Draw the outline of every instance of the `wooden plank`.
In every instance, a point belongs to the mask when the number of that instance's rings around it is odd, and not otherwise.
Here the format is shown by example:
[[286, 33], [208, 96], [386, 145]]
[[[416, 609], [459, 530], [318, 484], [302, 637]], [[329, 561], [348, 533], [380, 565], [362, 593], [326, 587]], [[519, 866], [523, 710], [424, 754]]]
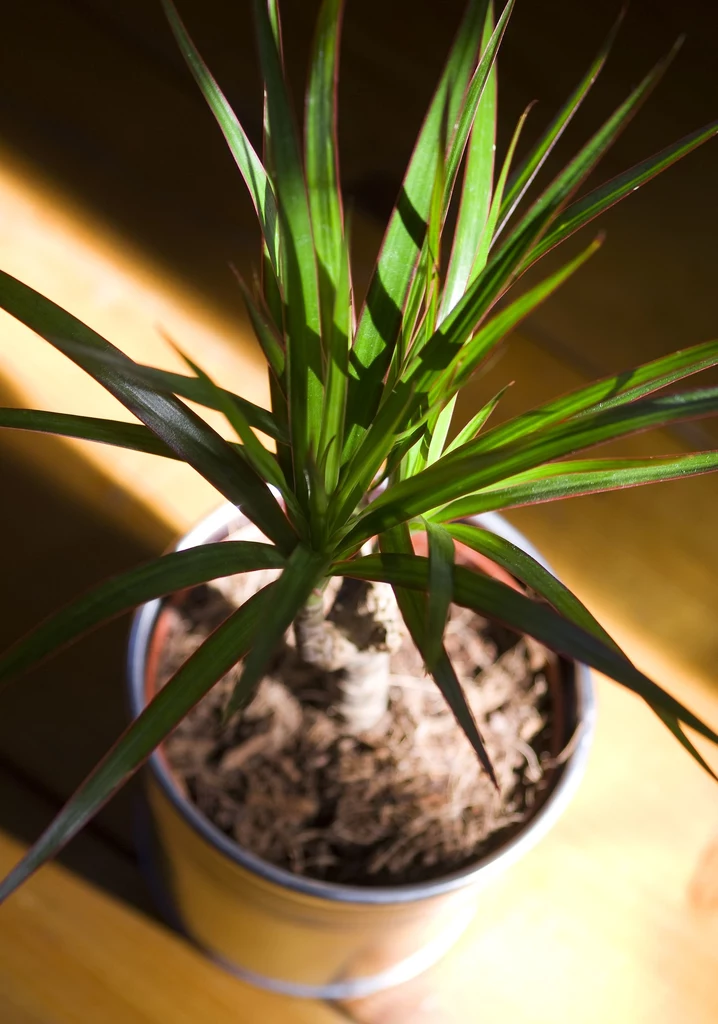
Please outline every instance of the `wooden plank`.
[[[483, 894], [474, 923], [446, 959], [417, 980], [345, 1007], [363, 1024], [463, 1024], [473, 1021], [504, 1022], [610, 1024], [712, 1024], [718, 1017], [718, 903], [708, 896], [718, 877], [714, 851], [718, 828], [718, 792], [714, 783], [695, 766], [639, 700], [606, 681], [598, 681], [599, 717], [595, 744], [584, 783], [565, 815], [549, 836]], [[718, 717], [718, 698], [714, 695], [710, 707], [715, 721]]]
[[[85, 466], [71, 485], [63, 474], [73, 466], [72, 454], [64, 445], [52, 453], [61, 485], [0, 447], [0, 473], [5, 499], [0, 504], [0, 532], [5, 539], [2, 557], [3, 613], [0, 617], [0, 647], [1, 651], [50, 613], [101, 580], [149, 559], [157, 550], [153, 537], [161, 532], [168, 543], [173, 531], [155, 515], [131, 501], [123, 502], [118, 482]], [[127, 714], [123, 687], [126, 643], [129, 624], [127, 615], [88, 636], [3, 690], [0, 720], [0, 758], [44, 791], [58, 807], [123, 731]], [[102, 824], [126, 850], [133, 844], [133, 791], [131, 787], [110, 803], [99, 816]], [[104, 504], [137, 511], [137, 533], [123, 528], [120, 519], [102, 512]], [[98, 486], [89, 493], [98, 497], [97, 508], [81, 488], [73, 496], [72, 487], [85, 481]], [[9, 827], [6, 805], [0, 801], [0, 827]], [[144, 540], [137, 534], [145, 523], [150, 537]], [[49, 809], [42, 823], [43, 828], [50, 817]]]
[[[120, 848], [110, 835], [94, 826], [89, 826], [60, 853], [59, 861], [72, 871], [80, 874], [93, 884], [113, 893], [117, 897], [147, 913], [152, 913], [154, 908], [134, 856], [129, 850]], [[59, 807], [59, 802], [28, 780], [20, 778], [16, 768], [12, 770], [0, 764], [0, 828], [21, 842], [30, 843], [40, 834]]]
[[[258, 402], [267, 394], [266, 376], [245, 319], [221, 318], [176, 280], [168, 289], [157, 266], [116, 236], [88, 220], [40, 176], [32, 175], [21, 162], [0, 150], [0, 267], [72, 310], [75, 314], [138, 360], [171, 369], [185, 370], [184, 364], [158, 331], [160, 327], [200, 363], [206, 362], [216, 377]], [[219, 503], [217, 493], [188, 466], [123, 450], [69, 441], [71, 451], [81, 452], [98, 475], [113, 483], [124, 477], [145, 513], [140, 519], [132, 504], [118, 501], [116, 490], [94, 486], [87, 489], [87, 497], [103, 516], [157, 545], [157, 524], [147, 533], [151, 517], [182, 530]], [[74, 364], [4, 312], [0, 314], [0, 396], [4, 402], [65, 411], [83, 409], [87, 414], [132, 419], [122, 406]], [[39, 459], [43, 473], [51, 475], [61, 487], [72, 489], [77, 473], [66, 476], [65, 467], [43, 452], [43, 446], [19, 433], [3, 431], [3, 439], [23, 458]], [[209, 417], [216, 425], [221, 417]]]
[[[338, 1024], [342, 1017], [319, 1002], [294, 1000], [264, 992], [243, 983], [213, 965], [186, 943], [127, 907], [106, 896], [55, 864], [39, 874], [2, 907], [0, 930], [0, 1019], [5, 1024], [194, 1024], [205, 1021], [215, 1024], [255, 1024]], [[6, 872], [21, 853], [21, 847], [0, 832], [0, 871]]]
[[[715, 691], [715, 609], [718, 605], [718, 532], [715, 528], [715, 510], [718, 499], [718, 474], [532, 506], [507, 512], [507, 517], [532, 541], [605, 626], [629, 649], [651, 659], [645, 666], [669, 690], [675, 677], [690, 677]], [[530, 336], [515, 336], [493, 367], [459, 398], [458, 413], [460, 422], [508, 381], [514, 381], [499, 407], [496, 422], [583, 384], [587, 379], [561, 359], [535, 344]], [[623, 456], [637, 458], [676, 454], [692, 446], [695, 440], [656, 430], [595, 449], [597, 457]]]
[[[97, 26], [76, 6], [36, 0], [12, 11], [20, 30], [3, 32], [10, 76], [27, 65], [21, 42], [31, 28], [38, 95], [24, 92], [12, 115], [23, 136], [33, 122], [45, 165], [95, 201], [79, 207], [9, 151], [0, 162], [0, 264], [66, 305], [133, 354], [169, 367], [179, 365], [155, 330], [158, 322], [232, 386], [259, 402], [267, 396], [264, 377], [230, 284], [216, 284], [225, 257], [244, 259], [254, 238], [245, 213], [235, 210], [236, 176], [217, 139], [203, 109], [173, 70], [159, 73]], [[358, 1019], [373, 1022], [496, 1020], [610, 1020], [657, 1024], [716, 1020], [715, 791], [636, 700], [604, 687], [597, 745], [585, 786], [556, 833], [487, 895], [481, 918], [447, 960], [419, 982], [349, 1008]], [[510, 514], [642, 667], [716, 723], [714, 611], [718, 597], [718, 535], [715, 530], [716, 479], [707, 478], [540, 507]], [[465, 397], [464, 414], [499, 380], [517, 379], [505, 406], [516, 411], [582, 381], [581, 366], [618, 367], [705, 335], [709, 327], [714, 204], [706, 211], [716, 164], [710, 150], [641, 196], [610, 219], [613, 244], [585, 276], [541, 313], [534, 337], [516, 339], [494, 371]], [[236, 984], [183, 949], [181, 962], [164, 960], [165, 938], [122, 924], [94, 892], [51, 867], [27, 890], [36, 910], [4, 911], [0, 932], [0, 1019], [21, 1022], [80, 1020], [224, 1020], [237, 996]], [[88, 549], [61, 531], [84, 511], [98, 528], [91, 559], [120, 543], [127, 559], [161, 547], [217, 501], [213, 491], [180, 466], [91, 446], [4, 434], [1, 444], [24, 473], [38, 472], [40, 503], [3, 502], [6, 535], [35, 541], [17, 554], [10, 621], [19, 627], [78, 584]], [[114, 633], [116, 662], [98, 687], [88, 648], [48, 669], [37, 690], [25, 689], [2, 723], [14, 757], [62, 796], [112, 737], [121, 720], [121, 636]], [[0, 401], [118, 415], [116, 404], [34, 337], [2, 317]], [[656, 147], [702, 119], [673, 100], [633, 145], [629, 131], [607, 165], [608, 172]], [[369, 81], [381, 100], [356, 95], [373, 112], [396, 80], [399, 109], [426, 69], [419, 58], [396, 71], [391, 60]], [[709, 25], [692, 0], [677, 13], [704, 28], [682, 72], [686, 95], [699, 96]], [[528, 29], [514, 44], [520, 89], [541, 93], [542, 71], [525, 45], [540, 27], [527, 7]], [[365, 272], [378, 237], [375, 224], [359, 216], [354, 224], [359, 272]], [[679, 451], [682, 439], [660, 434], [622, 444], [624, 455]], [[56, 121], [65, 159], [60, 175], [46, 123], [32, 120], [39, 108]], [[552, 100], [572, 84], [560, 33], [550, 38], [562, 59], [548, 60], [562, 81]], [[379, 168], [349, 163], [358, 190], [369, 196]], [[139, 232], [147, 251], [134, 249], [102, 219], [106, 215]], [[613, 95], [635, 70], [634, 48], [627, 46]], [[263, 1003], [244, 1011], [237, 1002], [232, 1019], [273, 1019]], [[96, 147], [91, 182], [77, 177], [90, 141]], [[398, 168], [410, 125], [406, 117], [389, 158]], [[109, 821], [117, 836], [129, 836], [128, 804]], [[91, 96], [85, 88], [88, 54], [102, 73]], [[35, 979], [34, 961], [40, 954], [53, 964], [46, 981]], [[52, 488], [68, 503], [55, 522], [50, 516]], [[211, 42], [232, 75], [226, 36]], [[114, 133], [116, 123], [139, 126], [131, 138]], [[412, 19], [417, 46], [430, 23]], [[109, 951], [89, 949], [77, 927]], [[166, 115], [164, 136], [155, 131], [157, 109]], [[361, 152], [374, 161], [381, 147], [363, 144]], [[142, 37], [150, 55], [157, 23]], [[35, 506], [34, 536], [28, 538], [28, 509]], [[678, 240], [657, 262], [667, 234]], [[136, 989], [126, 979], [136, 966], [140, 980]], [[162, 964], [152, 989], [153, 956]], [[356, 48], [356, 68], [371, 47]], [[127, 184], [140, 167], [142, 187]], [[189, 204], [203, 214], [186, 221]], [[194, 126], [207, 123], [199, 145]]]

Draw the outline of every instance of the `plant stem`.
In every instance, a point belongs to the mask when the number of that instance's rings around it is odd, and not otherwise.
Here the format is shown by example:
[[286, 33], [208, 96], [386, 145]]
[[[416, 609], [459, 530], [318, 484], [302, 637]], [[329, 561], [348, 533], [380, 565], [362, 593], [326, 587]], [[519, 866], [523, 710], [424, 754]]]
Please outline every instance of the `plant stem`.
[[376, 726], [385, 714], [388, 704], [390, 657], [400, 640], [396, 605], [390, 587], [344, 579], [328, 615], [325, 608], [324, 592], [316, 590], [295, 620], [295, 635], [300, 656], [308, 664], [329, 676], [327, 683], [333, 705], [349, 733], [358, 734]]

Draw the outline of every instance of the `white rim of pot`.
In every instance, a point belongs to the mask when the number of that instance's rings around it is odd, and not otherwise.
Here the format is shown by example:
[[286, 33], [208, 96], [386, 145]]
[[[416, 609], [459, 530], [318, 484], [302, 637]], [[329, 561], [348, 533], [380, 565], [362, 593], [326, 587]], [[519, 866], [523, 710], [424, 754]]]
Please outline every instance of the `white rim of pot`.
[[[566, 742], [574, 729], [579, 729], [571, 753], [559, 768], [551, 789], [534, 815], [501, 847], [480, 857], [472, 864], [438, 879], [420, 883], [375, 887], [326, 882], [298, 875], [270, 863], [243, 848], [206, 818], [181, 791], [171, 771], [156, 750], [149, 758], [149, 767], [160, 787], [178, 812], [198, 833], [235, 863], [269, 881], [300, 893], [329, 901], [368, 905], [405, 903], [427, 899], [455, 891], [471, 884], [480, 873], [485, 883], [515, 862], [547, 833], [569, 804], [584, 774], [595, 726], [596, 705], [589, 669], [585, 665], [561, 659], [562, 671], [571, 675], [562, 682], [569, 692], [573, 681], [575, 707]], [[145, 708], [145, 678], [148, 647], [164, 599], [158, 599], [142, 605], [134, 615], [128, 648], [128, 677], [130, 710], [134, 719]], [[225, 505], [206, 517], [175, 546], [178, 551], [222, 539], [249, 521], [235, 506]], [[521, 548], [548, 568], [547, 563], [522, 534], [496, 513], [486, 513], [467, 520], [488, 529]]]

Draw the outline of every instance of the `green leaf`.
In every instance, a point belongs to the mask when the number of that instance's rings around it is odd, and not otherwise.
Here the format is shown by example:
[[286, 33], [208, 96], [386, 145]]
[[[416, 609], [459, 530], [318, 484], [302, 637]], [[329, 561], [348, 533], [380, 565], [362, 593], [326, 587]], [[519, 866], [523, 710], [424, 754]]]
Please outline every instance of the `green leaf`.
[[262, 543], [235, 541], [225, 541], [167, 554], [103, 582], [48, 618], [15, 644], [0, 657], [0, 682], [26, 671], [60, 648], [74, 641], [88, 630], [146, 602], [220, 577], [263, 569], [282, 569], [286, 561], [274, 546]]
[[522, 473], [448, 504], [429, 516], [435, 522], [443, 522], [497, 509], [503, 509], [683, 478], [712, 472], [718, 469], [718, 452], [708, 451], [671, 457], [657, 457], [640, 460], [621, 459], [611, 460], [582, 460], [558, 462]]
[[235, 686], [225, 711], [225, 720], [248, 702], [266, 672], [273, 654], [282, 638], [296, 616], [328, 569], [329, 559], [324, 555], [299, 544], [289, 557], [281, 575], [261, 606], [262, 627], [253, 639], [252, 647], [245, 660], [240, 678]]
[[[252, 294], [242, 276], [233, 268], [255, 335], [266, 359], [271, 373], [284, 389], [285, 356], [283, 343], [272, 322], [270, 315], [266, 313]], [[286, 396], [282, 406], [286, 405]]]
[[502, 202], [496, 236], [500, 234], [507, 222], [582, 103], [603, 68], [623, 18], [623, 12], [621, 12], [603, 46], [579, 84], [557, 115], [532, 149], [527, 157], [510, 181]]
[[213, 390], [218, 407], [242, 441], [242, 452], [259, 476], [273, 486], [281, 495], [293, 525], [302, 538], [306, 539], [308, 531], [306, 520], [293, 491], [289, 486], [276, 457], [265, 448], [253, 432], [240, 407], [211, 379], [207, 373], [178, 349], [178, 352], [197, 376], [209, 388]]
[[495, 238], [495, 233], [506, 183], [520, 137], [527, 118], [533, 106], [531, 103], [524, 110], [518, 121], [507, 150], [496, 186], [489, 213], [480, 238], [474, 262], [469, 278], [469, 283], [477, 278], [486, 265], [490, 248]]
[[279, 209], [280, 239], [280, 277], [284, 299], [288, 398], [295, 484], [304, 490], [304, 468], [310, 447], [316, 448], [320, 432], [323, 395], [323, 381], [318, 277], [309, 204], [296, 131], [279, 55], [265, 0], [253, 0], [258, 35], [260, 60], [266, 88], [267, 108]]
[[452, 310], [422, 350], [419, 367], [413, 370], [412, 376], [418, 403], [425, 391], [435, 384], [440, 374], [476, 329], [485, 315], [512, 282], [525, 268], [529, 252], [569, 200], [575, 191], [590, 173], [659, 80], [673, 55], [672, 51], [639, 85], [548, 187], [523, 218], [500, 249], [469, 287], [463, 297]]
[[[718, 365], [718, 341], [714, 340], [675, 352], [632, 369], [595, 382], [532, 409], [486, 432], [476, 445], [471, 446], [473, 451], [488, 450], [518, 440], [563, 420], [629, 404], [686, 377]], [[487, 329], [499, 332], [488, 324]]]
[[[437, 662], [429, 669], [426, 654], [426, 597], [400, 586], [393, 586], [394, 591], [400, 611], [414, 643], [424, 659], [428, 669], [459, 725], [467, 737], [494, 786], [498, 789], [498, 784], [493, 767], [473, 714], [442, 642]], [[408, 528], [400, 526], [380, 536], [379, 541], [383, 552], [396, 552], [414, 555]]]
[[533, 264], [547, 252], [573, 234], [586, 224], [708, 140], [718, 134], [718, 119], [708, 125], [690, 134], [600, 186], [566, 208], [556, 220], [550, 231], [531, 252], [524, 269]]
[[[263, 240], [262, 247], [262, 261], [261, 292], [273, 322], [278, 330], [282, 330], [284, 319], [283, 301], [278, 274], [273, 271], [270, 255]], [[263, 160], [271, 181], [276, 177], [276, 170], [272, 152], [271, 127], [269, 121], [266, 81], [263, 85]], [[282, 47], [280, 17], [277, 0], [268, 0], [267, 5], [270, 23], [276, 47], [282, 61]]]
[[575, 191], [589, 175], [659, 82], [675, 55], [680, 44], [680, 40], [671, 50], [643, 79], [627, 98], [548, 186], [523, 217], [503, 247], [502, 253], [509, 253], [515, 248], [517, 240], [522, 245], [526, 237], [531, 236], [536, 240], [536, 231], [542, 233], [550, 222], [559, 214]]
[[[477, 67], [471, 78], [447, 155], [443, 200], [444, 216], [448, 210], [458, 172], [475, 120], [484, 91], [492, 74], [497, 54], [516, 0], [508, 0], [495, 28], [486, 44]], [[487, 5], [487, 18], [484, 23], [484, 35], [490, 14], [490, 5]]]
[[286, 501], [291, 500], [290, 492], [283, 474], [273, 455], [266, 449], [255, 435], [241, 410], [223, 391], [206, 372], [179, 348], [174, 346], [177, 352], [207, 389], [213, 392], [217, 406], [241, 440], [246, 458], [260, 477], [278, 489]]
[[0, 408], [0, 427], [34, 431], [93, 441], [147, 453], [176, 459], [178, 455], [143, 425], [92, 417], [25, 409], [7, 408]]
[[195, 47], [182, 22], [171, 0], [160, 0], [178, 46], [193, 76], [221, 129], [246, 184], [259, 219], [263, 237], [266, 243], [274, 274], [278, 274], [277, 237], [277, 210], [272, 184], [260, 160], [241, 125]]
[[[490, 32], [492, 5], [488, 3], [484, 34], [488, 31], [489, 37], [476, 70], [470, 81], [451, 141], [445, 163], [439, 155], [436, 168], [428, 217], [426, 242], [423, 249], [419, 272], [427, 273], [426, 296], [426, 307], [419, 335], [413, 344], [411, 354], [415, 358], [425, 342], [448, 312], [440, 298], [439, 274], [441, 233], [466, 145], [473, 127], [482, 96], [491, 75], [497, 53], [513, 7], [514, 0], [509, 0], [494, 31]], [[419, 457], [408, 460], [407, 472], [412, 473], [423, 465], [424, 460]], [[449, 411], [442, 421], [442, 427], [451, 416]], [[476, 157], [471, 169], [476, 175]], [[491, 184], [490, 179], [486, 184], [490, 194]], [[410, 303], [416, 297], [410, 293]], [[465, 211], [470, 216], [474, 211]], [[440, 152], [444, 148], [440, 142]], [[398, 336], [403, 339], [403, 331]], [[405, 356], [401, 353], [401, 363]]]
[[369, 537], [479, 489], [568, 454], [646, 429], [718, 412], [718, 387], [642, 400], [626, 406], [590, 414], [547, 429], [525, 440], [483, 453], [476, 453], [471, 449], [482, 441], [472, 442], [446, 456], [422, 472], [389, 488], [372, 503], [346, 538], [346, 546], [359, 545]]
[[427, 604], [426, 629], [423, 653], [427, 668], [432, 672], [438, 662], [443, 649], [443, 637], [448, 619], [453, 593], [454, 544], [450, 534], [445, 529], [423, 519], [429, 546], [429, 584]]
[[614, 641], [577, 597], [534, 558], [519, 547], [492, 532], [468, 523], [451, 523], [444, 526], [448, 535], [472, 549], [486, 556], [530, 587], [553, 606], [560, 613], [580, 627], [592, 633], [607, 644], [619, 649]]
[[[146, 384], [152, 389], [165, 394], [176, 395], [208, 408], [217, 409], [217, 400], [215, 394], [196, 378], [142, 364], [136, 363], [132, 367], [137, 381]], [[278, 441], [286, 441], [288, 436], [279, 426], [271, 412], [225, 389], [228, 398], [237, 405], [252, 426]], [[120, 373], [126, 365], [124, 354], [114, 348], [103, 352], [95, 353], [98, 362], [104, 362], [108, 371], [115, 367]]]
[[714, 780], [718, 782], [718, 776], [706, 761], [685, 733], [676, 715], [657, 707], [653, 706], [652, 709], [663, 723], [686, 750], [696, 761]]
[[352, 313], [349, 241], [343, 239], [339, 275], [336, 282], [336, 299], [329, 337], [325, 395], [319, 450], [325, 464], [325, 492], [330, 495], [338, 484], [343, 446], [346, 403], [347, 397], [349, 352]]
[[457, 391], [463, 387], [480, 364], [519, 323], [532, 313], [584, 264], [601, 247], [602, 239], [597, 237], [583, 252], [510, 303], [492, 318], [469, 340], [461, 347], [445, 372], [437, 381], [433, 389], [433, 395], [448, 388]]
[[394, 442], [396, 433], [407, 420], [407, 413], [413, 401], [412, 388], [402, 384], [392, 396], [392, 401], [385, 403], [379, 411], [364, 438], [360, 448], [347, 466], [340, 480], [340, 485], [329, 508], [328, 518], [331, 530], [339, 529], [362, 501]]
[[342, 204], [339, 186], [336, 94], [339, 59], [339, 45], [343, 0], [323, 0], [318, 17], [310, 65], [305, 118], [305, 158], [308, 194], [319, 275], [319, 287], [322, 312], [322, 334], [325, 339], [331, 334], [336, 311], [335, 299], [342, 268], [343, 225]]
[[0, 271], [0, 306], [68, 357], [109, 391], [155, 434], [229, 500], [238, 505], [253, 522], [286, 553], [292, 550], [297, 537], [271, 491], [236, 450], [199, 417], [175, 397], [151, 389], [142, 373], [130, 358], [80, 321], [40, 294], [4, 272]]
[[244, 604], [217, 628], [183, 665], [169, 682], [164, 686], [60, 811], [50, 825], [0, 885], [0, 903], [4, 900], [33, 873], [62, 849], [142, 764], [153, 750], [208, 691], [244, 654], [256, 636], [265, 589]]
[[352, 455], [374, 418], [382, 395], [384, 378], [389, 368], [402, 323], [402, 314], [424, 242], [440, 144], [445, 122], [451, 124], [457, 115], [473, 65], [484, 23], [487, 0], [471, 0], [415, 146], [402, 186], [399, 198], [388, 225], [357, 328], [350, 366], [351, 374], [347, 406], [347, 439], [345, 445], [344, 462]]
[[[275, 425], [277, 444], [277, 458], [286, 479], [293, 479], [294, 470], [289, 445], [289, 415], [287, 395], [285, 347], [283, 338], [278, 332], [283, 323], [283, 303], [279, 286], [268, 264], [268, 257], [263, 244], [262, 267], [262, 278], [255, 297], [247, 286], [240, 274], [232, 267], [238, 282], [255, 334], [266, 359], [273, 421]], [[251, 418], [247, 416], [249, 424], [256, 425]]]
[[[660, 687], [637, 669], [618, 651], [591, 633], [574, 624], [546, 605], [532, 600], [505, 584], [458, 565], [454, 569], [454, 601], [485, 616], [499, 621], [520, 633], [528, 634], [555, 651], [591, 667], [615, 680], [642, 697], [653, 707], [676, 717], [682, 724], [695, 730], [714, 744], [718, 744], [718, 734]], [[396, 586], [425, 591], [428, 585], [428, 559], [419, 556], [403, 554], [382, 554], [361, 557], [333, 565], [332, 574], [383, 582]]]
[[[428, 346], [419, 357], [412, 379], [419, 382], [410, 390], [406, 382], [399, 382], [383, 404], [348, 467], [345, 479], [353, 482], [357, 479], [370, 481], [387, 453], [387, 444], [396, 423], [408, 420], [412, 411], [416, 414], [416, 388], [436, 379], [429, 400], [441, 410], [445, 406], [446, 395], [459, 390], [481, 361], [510, 330], [549, 296], [595, 252], [600, 244], [600, 238], [563, 267], [513, 302], [498, 314], [470, 341], [463, 346], [443, 374], [436, 372], [430, 353]], [[415, 453], [409, 460], [404, 476], [412, 476], [421, 468], [422, 458]], [[442, 438], [435, 422], [432, 428], [437, 434], [433, 452], [429, 446], [426, 460], [430, 463]], [[342, 506], [344, 514], [348, 514], [358, 503], [358, 496], [355, 492]], [[448, 430], [450, 411], [440, 425], [441, 430]], [[360, 478], [358, 466], [370, 467], [370, 472], [365, 471]]]
[[508, 384], [503, 388], [481, 408], [469, 422], [458, 432], [456, 436], [446, 449], [446, 454], [449, 454], [470, 441], [474, 440], [484, 425], [487, 421], [505, 393], [512, 384]]
[[425, 306], [421, 328], [419, 335], [414, 342], [413, 348], [421, 347], [425, 336], [429, 336], [435, 329], [439, 306], [441, 250], [442, 218], [442, 195], [444, 188], [446, 169], [443, 159], [440, 154], [437, 164], [427, 224], [426, 241], [426, 263], [421, 269], [426, 275], [425, 298]]
[[[438, 415], [435, 426], [431, 432], [429, 446], [425, 464], [430, 465], [438, 460], [443, 455], [446, 439], [450, 429], [456, 402], [456, 394], [447, 403]], [[416, 468], [425, 468], [417, 463]]]
[[[495, 152], [497, 87], [496, 61], [494, 62], [479, 101], [469, 143], [456, 225], [440, 312], [440, 323], [463, 294], [473, 265], [484, 225], [488, 216], [492, 195]], [[481, 48], [484, 52], [493, 32], [493, 2], [487, 5]]]

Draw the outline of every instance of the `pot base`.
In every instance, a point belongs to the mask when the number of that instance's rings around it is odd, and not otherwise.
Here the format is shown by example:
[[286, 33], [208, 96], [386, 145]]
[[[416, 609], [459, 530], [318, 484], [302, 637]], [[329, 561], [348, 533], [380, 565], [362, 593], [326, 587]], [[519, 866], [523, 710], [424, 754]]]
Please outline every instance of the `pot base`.
[[431, 967], [447, 954], [472, 921], [476, 908], [471, 907], [470, 912], [456, 919], [449, 928], [429, 941], [425, 946], [389, 969], [374, 975], [318, 986], [303, 985], [266, 977], [235, 965], [224, 959], [205, 950], [211, 960], [238, 978], [256, 986], [275, 993], [294, 997], [330, 1000], [345, 1000], [363, 998], [414, 979]]
[[455, 912], [449, 925], [421, 948], [389, 968], [370, 975], [316, 985], [308, 985], [271, 977], [238, 965], [204, 945], [189, 930], [173, 897], [169, 886], [165, 860], [149, 803], [144, 797], [139, 796], [135, 816], [135, 841], [141, 870], [156, 910], [163, 921], [173, 931], [190, 942], [219, 967], [241, 980], [256, 987], [278, 994], [298, 998], [326, 1000], [346, 1000], [363, 998], [412, 980], [434, 965], [448, 953], [473, 920], [476, 910], [473, 900], [460, 911]]
[[[535, 809], [531, 819], [499, 849], [486, 854], [469, 867], [433, 881], [382, 889], [325, 882], [295, 875], [255, 856], [220, 831], [190, 803], [158, 750], [149, 758], [148, 793], [162, 858], [151, 858], [162, 873], [170, 899], [164, 905], [178, 910], [185, 930], [210, 957], [245, 980], [279, 993], [322, 998], [356, 998], [399, 983], [419, 974], [442, 956], [466, 927], [483, 889], [540, 839], [558, 818], [574, 792], [583, 773], [592, 734], [594, 710], [590, 677], [585, 667], [563, 661], [562, 684], [564, 714], [561, 728], [564, 746], [573, 737], [569, 757], [558, 766], [544, 799]], [[147, 701], [147, 657], [162, 602], [156, 601], [143, 606], [135, 617], [129, 651], [130, 700], [132, 713], [139, 716]], [[179, 549], [220, 540], [246, 521], [232, 508], [224, 507], [182, 540]], [[535, 555], [527, 541], [497, 516], [477, 517], [477, 523], [505, 537]]]

